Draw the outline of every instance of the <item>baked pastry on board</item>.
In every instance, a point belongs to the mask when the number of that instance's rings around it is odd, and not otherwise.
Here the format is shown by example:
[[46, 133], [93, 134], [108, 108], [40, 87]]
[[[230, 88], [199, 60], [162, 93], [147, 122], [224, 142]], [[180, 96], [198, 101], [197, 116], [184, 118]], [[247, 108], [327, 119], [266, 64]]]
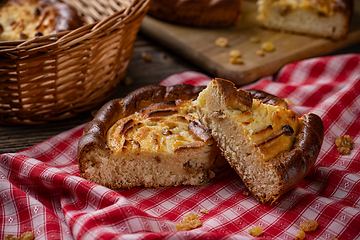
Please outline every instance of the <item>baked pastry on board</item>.
[[200, 27], [219, 27], [232, 26], [238, 24], [241, 18], [241, 0], [153, 0], [150, 6], [148, 13], [151, 16], [163, 21], [177, 24]]
[[199, 95], [196, 101], [194, 101], [201, 122], [208, 128], [231, 167], [237, 172], [249, 190], [260, 203], [274, 202], [284, 193], [291, 189], [305, 177], [314, 164], [320, 150], [323, 140], [324, 128], [321, 118], [314, 114], [306, 114], [299, 118], [295, 112], [284, 107], [267, 104], [255, 98], [256, 94], [236, 88], [232, 82], [221, 79], [214, 79]]
[[58, 0], [9, 0], [0, 10], [0, 41], [4, 41], [25, 40], [66, 30], [73, 30], [83, 25], [83, 21], [77, 13], [74, 8]]
[[329, 38], [335, 40], [341, 39], [347, 36], [353, 11], [353, 0], [258, 0], [258, 14], [257, 18], [262, 26], [271, 29], [303, 34], [313, 36]]

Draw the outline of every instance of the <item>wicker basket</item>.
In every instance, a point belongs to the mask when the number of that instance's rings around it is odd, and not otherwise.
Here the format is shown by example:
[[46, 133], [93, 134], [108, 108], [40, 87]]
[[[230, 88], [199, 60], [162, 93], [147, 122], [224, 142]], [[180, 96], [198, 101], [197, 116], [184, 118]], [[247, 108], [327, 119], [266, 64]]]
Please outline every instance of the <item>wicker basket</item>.
[[72, 31], [63, 32], [26, 41], [12, 41], [0, 42], [0, 124], [38, 124], [58, 120], [66, 119], [93, 108], [105, 100], [116, 91], [119, 84], [126, 76], [126, 70], [132, 56], [134, 42], [143, 18], [147, 11], [151, 0], [63, 0], [68, 4], [74, 6], [87, 24]]

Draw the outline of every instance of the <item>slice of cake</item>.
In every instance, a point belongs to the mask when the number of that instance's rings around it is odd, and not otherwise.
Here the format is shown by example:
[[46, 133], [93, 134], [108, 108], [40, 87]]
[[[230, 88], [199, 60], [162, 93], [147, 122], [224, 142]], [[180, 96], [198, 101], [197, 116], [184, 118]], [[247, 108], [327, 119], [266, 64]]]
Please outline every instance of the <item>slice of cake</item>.
[[138, 186], [152, 187], [167, 186], [190, 185], [200, 185], [205, 183], [215, 176], [214, 162], [221, 154], [209, 132], [202, 125], [197, 118], [197, 114], [191, 104], [191, 100], [177, 100], [156, 104], [144, 109], [118, 121], [107, 131], [107, 144], [111, 150], [112, 155], [108, 162], [103, 162], [101, 168], [97, 168], [98, 173], [91, 174], [90, 169], [86, 172], [90, 175], [100, 177], [95, 181], [114, 187], [128, 188]]
[[130, 94], [126, 98], [113, 100], [104, 106], [97, 114], [92, 122], [85, 128], [84, 133], [79, 142], [78, 158], [80, 173], [82, 177], [96, 183], [112, 188], [130, 188], [138, 186], [151, 187], [189, 185], [202, 185], [214, 177], [216, 172], [229, 165], [223, 157], [209, 132], [199, 121], [191, 99], [196, 97], [201, 88], [188, 85], [179, 85], [171, 87], [157, 86], [144, 87]]
[[244, 183], [260, 203], [274, 202], [284, 193], [292, 188], [304, 178], [314, 163], [321, 148], [323, 137], [323, 125], [321, 120], [316, 114], [307, 114], [299, 118], [297, 114], [283, 105], [277, 106], [267, 104], [258, 99], [253, 98], [252, 92], [237, 89], [232, 82], [221, 79], [214, 79], [199, 95], [196, 101], [194, 101], [200, 120], [207, 128], [211, 130], [211, 134], [217, 143], [223, 154], [231, 166], [239, 175]]
[[353, 4], [352, 0], [258, 0], [258, 14], [257, 18], [261, 25], [267, 28], [277, 30], [286, 31], [314, 36], [329, 38], [335, 40], [343, 38], [347, 35], [353, 10]]

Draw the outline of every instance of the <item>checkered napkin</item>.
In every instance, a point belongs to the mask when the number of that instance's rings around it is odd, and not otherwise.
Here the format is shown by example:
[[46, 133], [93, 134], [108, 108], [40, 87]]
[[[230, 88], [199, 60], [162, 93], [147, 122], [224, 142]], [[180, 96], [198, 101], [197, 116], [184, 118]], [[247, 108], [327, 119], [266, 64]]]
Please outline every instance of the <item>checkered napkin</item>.
[[[295, 239], [300, 223], [307, 220], [317, 220], [319, 226], [316, 232], [306, 233], [306, 239], [360, 239], [360, 233], [360, 83], [360, 55], [350, 54], [311, 59], [286, 65], [276, 75], [267, 77], [243, 88], [254, 88], [263, 90], [289, 100], [292, 109], [301, 114], [312, 112], [317, 114], [322, 118], [325, 128], [325, 136], [321, 151], [313, 169], [294, 189], [284, 195], [273, 205], [260, 205], [253, 196], [244, 194], [247, 190], [237, 174], [231, 169], [227, 169], [216, 176], [211, 182], [199, 187], [190, 186], [158, 188], [136, 188], [128, 190], [111, 190], [80, 178], [77, 163], [77, 144], [85, 125], [70, 130], [18, 153], [4, 154], [0, 156], [0, 240], [10, 234], [17, 236], [26, 231], [32, 231], [37, 239], [224, 239]], [[196, 72], [184, 72], [165, 79], [161, 84], [166, 85], [185, 83], [197, 85], [206, 85], [211, 78]], [[202, 222], [202, 227], [189, 231], [176, 231], [175, 225], [188, 213], [197, 213]], [[354, 148], [349, 155], [340, 155], [334, 142], [337, 136], [348, 135], [354, 140]], [[264, 232], [256, 238], [248, 234], [248, 230], [255, 226], [261, 226]], [[200, 209], [207, 209], [209, 214], [200, 213]]]

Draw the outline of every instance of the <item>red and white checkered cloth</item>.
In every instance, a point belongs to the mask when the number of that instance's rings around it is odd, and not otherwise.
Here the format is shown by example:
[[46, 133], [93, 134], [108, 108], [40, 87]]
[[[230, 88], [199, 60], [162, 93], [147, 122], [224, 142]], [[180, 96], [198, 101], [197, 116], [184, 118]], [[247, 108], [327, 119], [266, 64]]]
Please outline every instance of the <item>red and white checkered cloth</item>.
[[[85, 180], [79, 176], [77, 161], [77, 143], [82, 133], [83, 125], [63, 133], [18, 153], [0, 155], [0, 240], [10, 233], [17, 236], [26, 231], [32, 231], [37, 239], [221, 239], [254, 239], [248, 233], [249, 229], [255, 226], [262, 226], [264, 233], [255, 239], [295, 239], [301, 221], [316, 219], [320, 226], [315, 232], [307, 233], [307, 239], [360, 239], [360, 54], [350, 54], [311, 59], [286, 65], [276, 75], [267, 77], [242, 88], [257, 88], [290, 100], [294, 104], [290, 107], [299, 113], [312, 112], [321, 116], [325, 127], [325, 135], [322, 149], [314, 167], [305, 179], [292, 190], [283, 196], [273, 205], [261, 205], [251, 196], [244, 196], [245, 186], [233, 170], [229, 169], [219, 174], [211, 182], [199, 187], [136, 188], [128, 190], [112, 190]], [[187, 83], [198, 85], [205, 85], [211, 80], [207, 76], [194, 72], [185, 72], [170, 77], [163, 81], [164, 85]], [[202, 227], [189, 231], [176, 231], [175, 226], [187, 213], [197, 213], [203, 223]], [[339, 155], [334, 142], [339, 135], [349, 135], [354, 141], [354, 148], [349, 155]], [[204, 208], [208, 210], [210, 214], [202, 214], [198, 211]]]

